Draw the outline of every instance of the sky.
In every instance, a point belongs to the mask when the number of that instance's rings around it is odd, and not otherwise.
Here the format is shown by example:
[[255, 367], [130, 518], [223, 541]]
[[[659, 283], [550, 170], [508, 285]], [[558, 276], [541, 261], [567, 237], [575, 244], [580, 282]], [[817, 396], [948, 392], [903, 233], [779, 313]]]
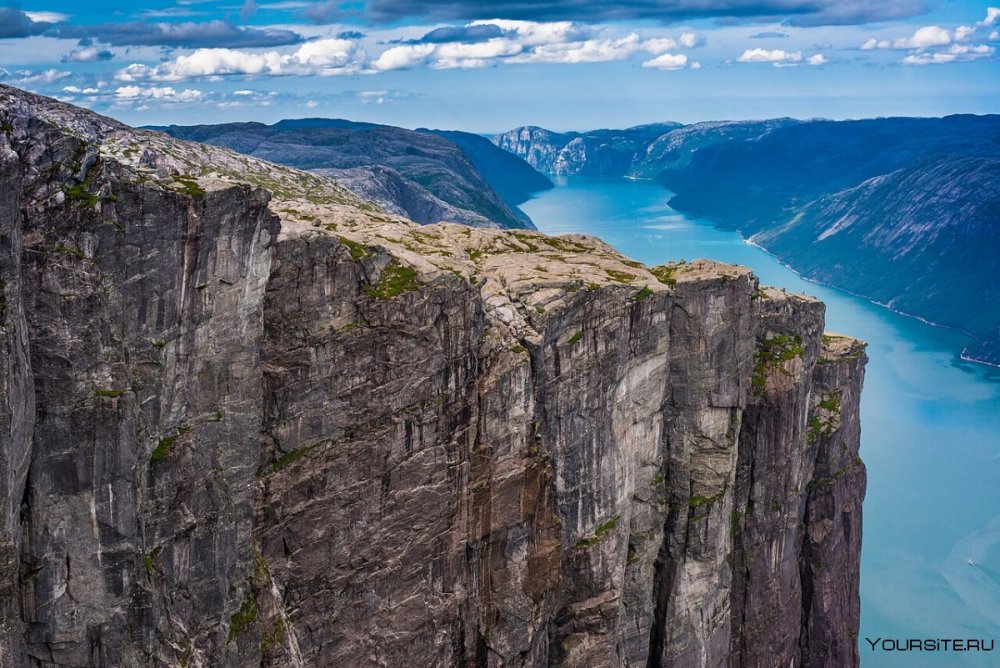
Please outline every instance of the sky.
[[274, 122], [284, 118], [327, 117], [488, 133], [531, 124], [562, 131], [625, 127], [650, 122], [792, 117], [854, 118], [1000, 112], [1000, 8], [969, 0], [639, 0], [612, 4], [579, 0], [508, 0], [419, 3], [408, 0], [136, 0], [126, 5], [106, 0], [34, 0], [0, 7], [0, 81], [86, 107], [134, 125], [242, 121]]

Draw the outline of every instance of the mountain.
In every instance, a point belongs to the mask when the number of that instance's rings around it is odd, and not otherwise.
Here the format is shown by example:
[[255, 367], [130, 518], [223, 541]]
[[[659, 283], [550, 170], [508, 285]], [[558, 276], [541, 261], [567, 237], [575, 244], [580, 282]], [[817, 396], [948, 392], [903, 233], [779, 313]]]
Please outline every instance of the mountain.
[[859, 457], [858, 405], [866, 360], [864, 343], [823, 333], [824, 306], [813, 299], [759, 286], [749, 269], [702, 261], [645, 268], [594, 238], [438, 224], [422, 226], [384, 212], [323, 177], [220, 148], [132, 128], [69, 105], [0, 85], [0, 542], [0, 657], [6, 666], [411, 666], [858, 665], [858, 583], [865, 468]]
[[[604, 160], [575, 162], [571, 172], [656, 179], [673, 192], [672, 207], [736, 229], [806, 276], [857, 293], [897, 310], [969, 332], [976, 340], [963, 352], [966, 358], [1000, 365], [1000, 302], [978, 296], [995, 275], [1000, 247], [1000, 191], [996, 186], [996, 163], [1000, 158], [1000, 116], [955, 115], [943, 118], [888, 118], [854, 121], [776, 119], [768, 121], [701, 123], [671, 130], [633, 151], [633, 155], [610, 168]], [[542, 169], [552, 164], [542, 157], [563, 151], [561, 140], [535, 128], [523, 128], [494, 139], [501, 147], [512, 147], [506, 136], [531, 137], [531, 142], [512, 145], [519, 155]]]
[[521, 128], [492, 137], [494, 144], [520, 157], [541, 172], [560, 175], [623, 175], [629, 172], [641, 154], [650, 143], [670, 131], [682, 127], [676, 123], [662, 123], [632, 127], [624, 130], [597, 130], [585, 133], [557, 133], [534, 126]]
[[[272, 125], [245, 123], [157, 128], [175, 137], [222, 146], [250, 155], [301, 169], [321, 171], [384, 209], [423, 224], [447, 220], [478, 227], [533, 228], [530, 219], [516, 207], [535, 191], [551, 186], [551, 182], [522, 161], [471, 135], [459, 132], [457, 140], [476, 149], [468, 156], [454, 140], [426, 132], [419, 132], [388, 126], [333, 119], [300, 119], [282, 121]], [[498, 194], [477, 168], [477, 163], [496, 167], [494, 178], [504, 194]]]

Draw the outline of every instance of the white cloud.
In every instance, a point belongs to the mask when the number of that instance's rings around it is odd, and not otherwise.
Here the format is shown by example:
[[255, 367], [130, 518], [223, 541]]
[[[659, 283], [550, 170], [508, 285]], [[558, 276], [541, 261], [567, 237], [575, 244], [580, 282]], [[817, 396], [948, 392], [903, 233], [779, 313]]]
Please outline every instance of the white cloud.
[[989, 36], [990, 41], [991, 40], [1000, 40], [1000, 31], [992, 31]]
[[941, 53], [919, 53], [917, 54], [911, 54], [904, 57], [901, 62], [904, 64], [914, 65], [943, 64], [953, 62], [956, 58], [955, 54]]
[[625, 37], [617, 39], [592, 39], [581, 41], [556, 44], [549, 44], [537, 46], [531, 52], [513, 59], [513, 62], [579, 63], [604, 62], [625, 59], [642, 48], [642, 42], [637, 34], [633, 33]]
[[305, 103], [306, 108], [313, 109], [317, 107], [318, 107], [318, 103], [314, 100], [310, 100]]
[[954, 39], [957, 41], [963, 41], [967, 39], [972, 36], [975, 32], [975, 28], [970, 26], [966, 26], [962, 25], [955, 29], [954, 34]]
[[751, 63], [768, 62], [777, 65], [801, 62], [802, 58], [800, 50], [792, 52], [781, 49], [768, 50], [760, 48], [746, 49], [737, 59], [737, 62], [746, 63]]
[[15, 78], [11, 81], [16, 84], [51, 84], [71, 76], [71, 72], [67, 71], [62, 71], [50, 68], [43, 71], [35, 72], [28, 70], [19, 70], [14, 72]]
[[695, 48], [704, 44], [704, 40], [703, 36], [697, 33], [689, 32], [683, 32], [679, 39], [680, 46], [687, 48]]
[[117, 88], [115, 92], [116, 101], [128, 103], [141, 100], [154, 100], [166, 102], [178, 102], [183, 103], [199, 101], [205, 96], [201, 90], [187, 89], [179, 92], [172, 87], [142, 87], [134, 85], [130, 85]]
[[829, 62], [825, 55], [821, 54], [815, 54], [807, 58], [807, 62], [809, 65], [816, 66], [825, 64]]
[[132, 64], [116, 73], [117, 80], [126, 82], [147, 80], [160, 81], [176, 81], [193, 78], [232, 75], [280, 76], [285, 75], [313, 75], [324, 76], [356, 71], [357, 60], [363, 55], [353, 41], [332, 38], [308, 42], [293, 52], [284, 54], [274, 51], [262, 53], [222, 48], [204, 48], [155, 66]]
[[51, 11], [24, 11], [24, 14], [30, 19], [35, 22], [56, 23], [65, 21], [69, 19], [70, 15], [63, 13]]
[[987, 27], [995, 25], [1000, 19], [1000, 7], [988, 7], [985, 19], [977, 23], [978, 26], [985, 26]]
[[385, 71], [409, 68], [426, 63], [437, 47], [431, 44], [421, 44], [419, 45], [408, 45], [396, 46], [386, 50], [370, 65], [375, 71]]
[[893, 40], [893, 47], [899, 49], [918, 49], [946, 45], [950, 43], [952, 39], [949, 31], [938, 26], [926, 26], [918, 29], [911, 37]]
[[687, 56], [683, 54], [675, 54], [665, 53], [642, 63], [643, 68], [651, 68], [663, 70], [675, 70], [684, 68], [687, 64], [688, 60]]
[[648, 39], [643, 42], [643, 50], [653, 54], [665, 53], [665, 52], [677, 49], [679, 46], [678, 41], [672, 38], [651, 38], [653, 39]]

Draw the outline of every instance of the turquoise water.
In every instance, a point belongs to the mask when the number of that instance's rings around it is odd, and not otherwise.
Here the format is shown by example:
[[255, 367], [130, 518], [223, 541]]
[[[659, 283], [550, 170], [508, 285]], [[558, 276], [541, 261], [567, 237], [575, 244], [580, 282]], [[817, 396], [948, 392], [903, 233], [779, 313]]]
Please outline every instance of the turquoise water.
[[[541, 231], [552, 234], [583, 233], [598, 236], [628, 256], [650, 264], [679, 259], [710, 258], [751, 267], [762, 283], [816, 296], [827, 304], [827, 330], [853, 335], [869, 342], [869, 361], [862, 401], [862, 453], [870, 478], [863, 514], [861, 657], [863, 666], [1000, 666], [1000, 369], [960, 361], [958, 353], [967, 339], [963, 334], [898, 314], [841, 291], [805, 281], [767, 253], [746, 243], [738, 234], [681, 214], [668, 207], [669, 193], [657, 185], [628, 179], [560, 178], [556, 187], [521, 205]], [[962, 652], [930, 653], [872, 651], [865, 638], [980, 638], [996, 640], [997, 648], [990, 654]]]

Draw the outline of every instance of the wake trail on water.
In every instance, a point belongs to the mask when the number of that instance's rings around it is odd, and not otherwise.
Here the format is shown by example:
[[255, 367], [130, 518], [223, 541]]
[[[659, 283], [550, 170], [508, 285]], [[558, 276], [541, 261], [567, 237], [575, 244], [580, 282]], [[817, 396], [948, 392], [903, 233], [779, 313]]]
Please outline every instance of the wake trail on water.
[[[949, 555], [942, 564], [941, 573], [956, 594], [963, 602], [982, 616], [984, 622], [1000, 620], [1000, 573], [984, 564], [988, 559], [991, 549], [1000, 544], [1000, 514], [983, 528], [966, 535], [954, 545]], [[994, 627], [984, 629], [991, 635], [995, 635], [998, 629]]]

